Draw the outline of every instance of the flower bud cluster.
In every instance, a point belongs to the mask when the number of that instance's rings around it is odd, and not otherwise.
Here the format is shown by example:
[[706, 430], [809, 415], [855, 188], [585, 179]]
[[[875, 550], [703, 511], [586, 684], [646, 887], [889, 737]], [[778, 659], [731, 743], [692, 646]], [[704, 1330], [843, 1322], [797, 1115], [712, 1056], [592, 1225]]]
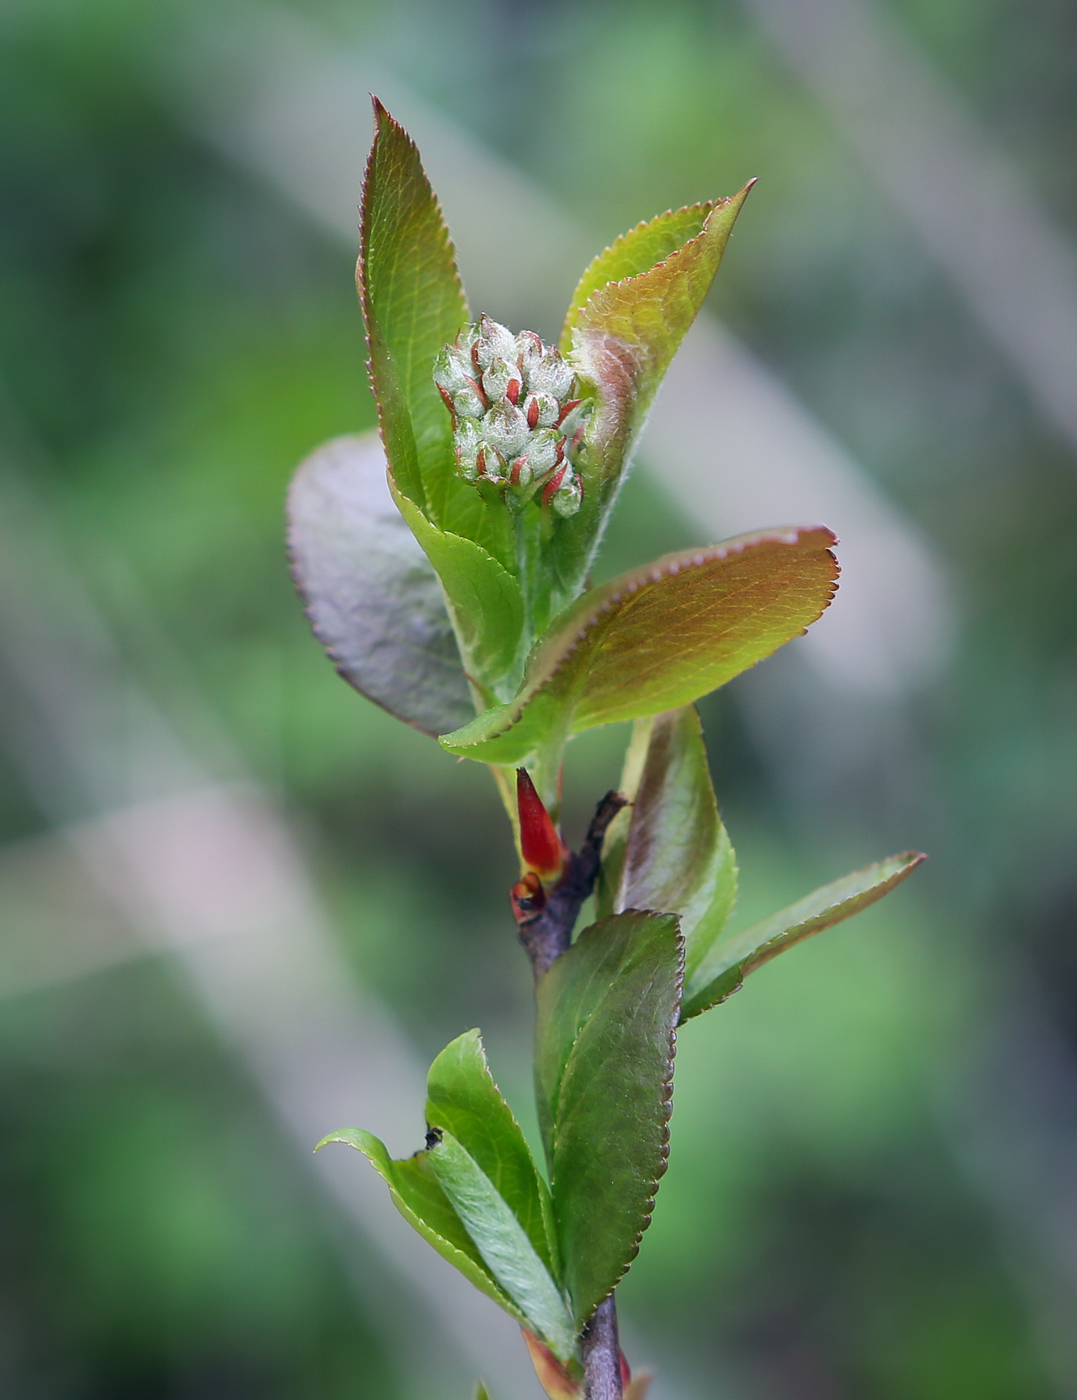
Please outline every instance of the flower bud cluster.
[[521, 506], [541, 492], [541, 501], [563, 518], [577, 513], [584, 491], [572, 464], [591, 410], [591, 401], [579, 398], [575, 371], [554, 347], [546, 345], [535, 332], [523, 331], [516, 337], [505, 327], [484, 315], [478, 324], [466, 327], [453, 345], [444, 347], [435, 361], [433, 377], [453, 418], [454, 443], [459, 474], [469, 481], [485, 481], [511, 489]]

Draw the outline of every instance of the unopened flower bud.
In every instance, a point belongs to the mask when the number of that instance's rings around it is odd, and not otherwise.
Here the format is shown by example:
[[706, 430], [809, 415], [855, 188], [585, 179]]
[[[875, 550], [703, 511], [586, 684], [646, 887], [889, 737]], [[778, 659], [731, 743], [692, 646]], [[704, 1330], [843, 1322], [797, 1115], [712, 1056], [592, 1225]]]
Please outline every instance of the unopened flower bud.
[[553, 468], [562, 457], [564, 440], [560, 433], [552, 429], [543, 429], [531, 434], [528, 444], [528, 457], [534, 475], [541, 475]]
[[516, 339], [506, 327], [483, 314], [479, 324], [479, 334], [474, 346], [475, 357], [481, 370], [485, 371], [496, 357], [509, 361], [515, 359], [517, 354]]
[[552, 501], [553, 511], [562, 518], [567, 518], [576, 514], [582, 504], [583, 494], [582, 485], [578, 477], [571, 469], [553, 496]]
[[481, 418], [486, 410], [487, 405], [476, 386], [470, 383], [451, 397], [454, 412], [462, 418], [476, 420]]
[[533, 482], [536, 472], [531, 462], [529, 455], [525, 453], [516, 458], [509, 471], [509, 484], [520, 491], [526, 490]]
[[482, 379], [482, 386], [491, 403], [506, 397], [514, 406], [517, 402], [522, 390], [522, 378], [519, 368], [515, 363], [496, 357], [484, 373]]
[[482, 430], [484, 439], [507, 457], [514, 457], [524, 450], [529, 436], [527, 421], [521, 410], [506, 400], [501, 400], [493, 406], [483, 419]]
[[469, 354], [454, 346], [445, 346], [434, 359], [433, 378], [438, 387], [451, 397], [473, 383], [473, 368]]
[[574, 368], [552, 347], [547, 347], [537, 362], [527, 372], [527, 389], [534, 393], [549, 394], [558, 399], [563, 399], [572, 387], [575, 377]]
[[529, 394], [523, 403], [522, 409], [531, 430], [548, 428], [554, 426], [561, 415], [561, 404], [550, 394]]
[[542, 500], [544, 506], [550, 505], [557, 515], [568, 518], [577, 512], [582, 502], [582, 487], [567, 460], [550, 478], [543, 489]]
[[476, 475], [494, 483], [500, 483], [506, 479], [507, 471], [507, 465], [505, 457], [499, 449], [488, 441], [484, 440], [480, 443], [476, 453]]

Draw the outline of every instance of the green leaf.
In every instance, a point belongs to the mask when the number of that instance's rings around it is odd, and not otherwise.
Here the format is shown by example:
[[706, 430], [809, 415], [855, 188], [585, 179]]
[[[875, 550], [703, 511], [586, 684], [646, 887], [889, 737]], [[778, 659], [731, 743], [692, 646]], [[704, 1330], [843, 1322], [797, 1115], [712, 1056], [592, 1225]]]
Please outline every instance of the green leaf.
[[916, 852], [906, 852], [865, 867], [823, 887], [757, 925], [739, 933], [731, 933], [715, 942], [686, 987], [681, 1018], [682, 1022], [720, 1003], [739, 987], [747, 975], [772, 958], [805, 939], [848, 918], [877, 901], [905, 879], [927, 857]]
[[370, 351], [369, 367], [387, 454], [401, 491], [420, 508], [425, 507], [431, 482], [454, 476], [450, 418], [430, 375], [434, 358], [443, 345], [453, 340], [469, 317], [447, 229], [412, 139], [374, 98], [375, 136], [366, 170], [360, 215], [360, 252], [357, 277]]
[[511, 702], [490, 709], [440, 741], [451, 753], [497, 764], [522, 763], [538, 749], [595, 726], [654, 714], [692, 703], [770, 654], [817, 619], [833, 597], [839, 567], [830, 549], [835, 536], [823, 527], [769, 531], [741, 536], [719, 545], [671, 554], [590, 591], [557, 618], [528, 658], [522, 688]]
[[577, 1329], [553, 1278], [512, 1210], [469, 1152], [448, 1131], [440, 1130], [426, 1154], [430, 1167], [491, 1273], [527, 1319], [529, 1327], [541, 1337], [560, 1360], [568, 1360], [577, 1354]]
[[316, 1151], [330, 1143], [339, 1142], [352, 1146], [365, 1155], [388, 1185], [395, 1205], [417, 1232], [479, 1289], [512, 1315], [522, 1325], [528, 1325], [528, 1319], [497, 1281], [434, 1175], [425, 1151], [400, 1161], [392, 1159], [384, 1145], [377, 1137], [360, 1129], [345, 1129], [329, 1135], [318, 1144]]
[[519, 679], [524, 620], [523, 596], [517, 580], [476, 541], [438, 529], [404, 494], [394, 494], [398, 508], [439, 576], [468, 675], [490, 693], [500, 696], [513, 689]]
[[564, 1272], [577, 1326], [582, 1326], [629, 1266], [649, 1222], [658, 1182], [666, 1167], [675, 1037], [683, 970], [682, 945], [675, 917], [630, 911], [591, 925], [543, 977], [537, 988], [536, 1088]]
[[637, 722], [620, 789], [632, 803], [620, 813], [607, 834], [602, 860], [601, 907], [616, 912], [629, 908], [678, 913], [685, 944], [685, 985], [727, 922], [737, 894], [737, 870], [734, 852], [718, 812], [699, 718], [693, 706]]
[[539, 1174], [522, 1131], [491, 1077], [479, 1030], [472, 1030], [455, 1039], [435, 1058], [428, 1075], [426, 1116], [429, 1126], [449, 1132], [468, 1151], [515, 1216], [547, 1269], [557, 1278], [559, 1274], [548, 1189]]
[[610, 283], [640, 276], [681, 249], [686, 243], [700, 234], [712, 213], [722, 205], [728, 206], [729, 201], [716, 200], [704, 202], [670, 211], [639, 224], [619, 237], [606, 249], [594, 258], [583, 274], [572, 296], [560, 337], [560, 350], [567, 355], [572, 351], [572, 333], [578, 323], [583, 309], [592, 296]]
[[393, 502], [386, 481], [384, 453], [376, 433], [338, 438], [321, 446], [299, 467], [288, 497], [289, 545], [293, 574], [315, 633], [344, 678], [360, 692], [404, 721], [433, 736], [466, 722], [475, 710], [436, 574]]
[[484, 1382], [480, 1381], [477, 1385], [476, 1391], [475, 1400], [490, 1400], [489, 1392]]
[[590, 265], [576, 289], [561, 338], [583, 378], [594, 386], [597, 402], [584, 441], [579, 467], [587, 490], [582, 507], [554, 537], [554, 566], [561, 583], [585, 575], [654, 395], [680, 343], [695, 318], [715, 276], [733, 226], [751, 185], [736, 195], [664, 214], [624, 235]]

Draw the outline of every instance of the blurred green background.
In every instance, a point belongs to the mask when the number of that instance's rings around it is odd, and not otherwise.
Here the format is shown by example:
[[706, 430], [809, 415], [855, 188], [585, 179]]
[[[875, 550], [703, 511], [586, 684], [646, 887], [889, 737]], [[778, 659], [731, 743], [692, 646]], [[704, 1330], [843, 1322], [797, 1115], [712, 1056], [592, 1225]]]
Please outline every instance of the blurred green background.
[[[357, 1219], [346, 1195], [368, 1169], [356, 1157], [328, 1168], [304, 1149], [343, 1122], [405, 1125], [395, 1151], [421, 1144], [421, 1101], [328, 1031], [386, 1025], [421, 1069], [451, 1036], [483, 1027], [496, 1076], [526, 1120], [530, 980], [512, 936], [504, 890], [514, 874], [510, 841], [490, 781], [355, 696], [333, 673], [307, 629], [285, 568], [282, 504], [294, 464], [321, 439], [370, 426], [346, 214], [358, 202], [361, 157], [324, 172], [346, 226], [313, 210], [294, 172], [317, 174], [324, 153], [291, 106], [274, 126], [274, 95], [300, 86], [311, 111], [343, 90], [355, 104], [350, 149], [369, 139], [363, 111], [368, 73], [420, 138], [450, 131], [480, 222], [497, 230], [505, 197], [483, 161], [573, 222], [587, 253], [639, 219], [761, 178], [722, 267], [709, 307], [791, 396], [936, 573], [939, 617], [917, 616], [917, 581], [889, 574], [890, 603], [926, 655], [887, 685], [857, 684], [856, 639], [835, 673], [796, 645], [702, 706], [723, 813], [740, 856], [744, 919], [759, 916], [863, 861], [910, 846], [928, 849], [932, 862], [885, 904], [761, 971], [736, 999], [681, 1034], [671, 1165], [639, 1260], [619, 1293], [631, 1361], [659, 1369], [654, 1400], [1034, 1400], [1077, 1396], [1077, 430], [1048, 382], [1053, 365], [1077, 399], [1077, 11], [1061, 0], [356, 0], [264, 5], [239, 0], [0, 0], [0, 1391], [23, 1400], [439, 1400], [464, 1395], [482, 1361], [436, 1297], [446, 1276], [394, 1270], [378, 1244], [373, 1193]], [[643, 468], [630, 482], [601, 564], [605, 572], [709, 535], [688, 486]], [[178, 822], [157, 839], [153, 803], [237, 782], [283, 844], [246, 869], [210, 821]], [[576, 746], [567, 778], [567, 835], [577, 841], [596, 798], [615, 781], [624, 732], [603, 732]], [[258, 942], [301, 884], [291, 972]], [[935, 158], [973, 153], [917, 213], [907, 189]], [[510, 1385], [514, 1353], [490, 1352], [494, 1400], [534, 1394]], [[731, 479], [746, 469], [719, 438], [699, 469]], [[567, 295], [579, 264], [548, 273], [548, 297]], [[220, 890], [186, 848], [216, 848]], [[976, 209], [978, 158], [998, 195]], [[335, 991], [323, 1015], [314, 968]]]

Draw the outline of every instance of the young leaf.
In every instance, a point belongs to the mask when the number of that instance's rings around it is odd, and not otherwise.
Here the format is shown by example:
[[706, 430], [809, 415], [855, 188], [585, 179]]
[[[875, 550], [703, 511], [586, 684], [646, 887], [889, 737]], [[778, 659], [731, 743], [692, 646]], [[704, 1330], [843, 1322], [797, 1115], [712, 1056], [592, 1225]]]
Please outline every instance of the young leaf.
[[[609, 284], [641, 276], [677, 252], [701, 233], [711, 215], [720, 207], [729, 208], [733, 201], [719, 199], [668, 211], [648, 221], [644, 221], [614, 240], [612, 244], [592, 260], [575, 288], [566, 316], [560, 338], [560, 350], [567, 356], [572, 350], [572, 334], [589, 299]], [[735, 198], [743, 202], [743, 194]]]
[[[621, 788], [633, 804], [622, 811], [607, 834], [602, 860], [603, 902], [615, 913], [629, 907], [678, 913], [685, 944], [685, 985], [724, 926], [737, 896], [737, 871], [734, 852], [718, 813], [699, 718], [693, 706], [635, 723], [637, 731], [626, 762]], [[646, 746], [641, 760], [633, 750]]]
[[431, 377], [434, 355], [456, 336], [469, 317], [447, 229], [411, 138], [374, 98], [375, 134], [364, 181], [360, 219], [360, 251], [357, 280], [370, 350], [369, 369], [388, 458], [401, 491], [421, 509], [426, 504], [426, 477], [454, 474], [450, 420]]
[[440, 741], [451, 753], [499, 764], [518, 764], [543, 745], [599, 725], [644, 717], [690, 703], [720, 686], [801, 633], [819, 617], [833, 596], [839, 566], [829, 548], [836, 539], [824, 526], [768, 531], [738, 537], [719, 545], [671, 554], [590, 591], [557, 618], [528, 658], [523, 685], [513, 701], [490, 709]]
[[585, 438], [581, 466], [587, 489], [581, 510], [559, 531], [554, 543], [555, 565], [559, 577], [584, 576], [654, 395], [680, 343], [695, 318], [715, 276], [733, 226], [751, 185], [736, 195], [667, 213], [626, 233], [592, 263], [575, 291], [561, 339], [584, 379], [594, 385], [597, 401]]
[[683, 971], [682, 943], [674, 916], [627, 911], [590, 926], [545, 975], [537, 986], [536, 1088], [564, 1272], [578, 1327], [583, 1325], [630, 1265], [650, 1218], [657, 1186], [666, 1165], [675, 1035]]
[[686, 988], [681, 1016], [682, 1022], [720, 1003], [739, 988], [746, 976], [764, 963], [808, 937], [845, 920], [883, 897], [927, 858], [923, 854], [907, 852], [860, 869], [828, 885], [747, 930], [718, 939], [700, 964]]
[[474, 1029], [455, 1039], [435, 1059], [428, 1074], [426, 1115], [429, 1126], [449, 1132], [467, 1150], [515, 1216], [546, 1268], [555, 1278], [559, 1276], [548, 1189], [537, 1170], [528, 1145], [510, 1109], [494, 1083], [486, 1059], [480, 1033]]
[[474, 709], [438, 581], [430, 563], [393, 504], [386, 481], [384, 453], [376, 433], [338, 438], [317, 449], [298, 469], [288, 497], [288, 537], [293, 575], [313, 628], [341, 675], [360, 692], [414, 727], [435, 736], [467, 721]]
[[474, 540], [440, 530], [405, 496], [397, 492], [396, 501], [402, 515], [438, 574], [449, 606], [468, 672], [474, 680], [496, 695], [510, 691], [518, 681], [524, 619], [523, 597], [518, 582], [493, 556]]
[[512, 1210], [469, 1152], [448, 1132], [441, 1129], [425, 1155], [436, 1178], [476, 1246], [490, 1272], [527, 1319], [529, 1327], [542, 1337], [558, 1359], [565, 1361], [577, 1355], [577, 1330], [558, 1288]]
[[338, 1142], [352, 1146], [365, 1155], [388, 1185], [394, 1204], [414, 1229], [473, 1284], [507, 1311], [522, 1325], [528, 1325], [528, 1319], [495, 1278], [434, 1175], [424, 1151], [404, 1160], [393, 1160], [384, 1145], [377, 1137], [360, 1129], [345, 1129], [329, 1135], [318, 1144], [316, 1151], [328, 1144]]

